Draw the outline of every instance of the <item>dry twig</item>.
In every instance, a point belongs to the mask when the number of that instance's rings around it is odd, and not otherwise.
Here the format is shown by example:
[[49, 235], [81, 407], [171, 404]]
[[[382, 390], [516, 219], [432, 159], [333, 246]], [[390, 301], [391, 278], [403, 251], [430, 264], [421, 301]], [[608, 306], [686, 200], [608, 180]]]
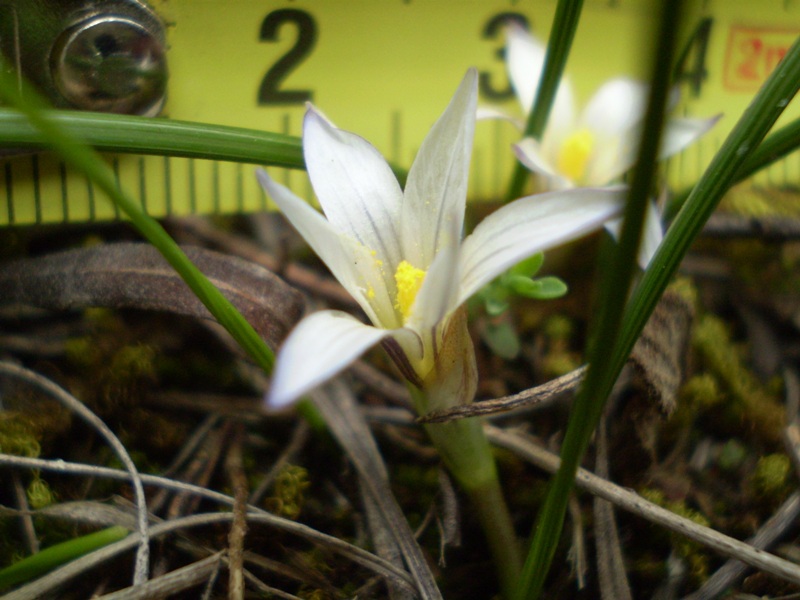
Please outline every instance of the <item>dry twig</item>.
[[48, 379], [30, 370], [5, 361], [0, 361], [0, 374], [20, 379], [34, 386], [63, 404], [78, 415], [105, 439], [127, 470], [127, 477], [133, 486], [138, 510], [138, 517], [137, 524], [140, 541], [137, 550], [134, 571], [134, 585], [147, 581], [149, 568], [149, 543], [147, 506], [141, 479], [137, 469], [124, 446], [107, 425], [78, 400], [65, 390]]

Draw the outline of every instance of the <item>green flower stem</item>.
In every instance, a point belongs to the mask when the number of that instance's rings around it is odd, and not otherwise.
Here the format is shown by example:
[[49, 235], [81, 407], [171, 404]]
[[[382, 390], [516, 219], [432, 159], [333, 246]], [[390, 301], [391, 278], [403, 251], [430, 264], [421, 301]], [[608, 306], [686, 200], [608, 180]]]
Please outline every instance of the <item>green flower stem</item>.
[[[47, 110], [48, 118], [62, 127], [65, 132], [102, 151], [123, 153], [150, 154], [261, 164], [300, 169], [304, 169], [301, 139], [297, 137], [242, 128], [190, 122], [161, 118], [152, 118], [84, 112]], [[21, 148], [39, 148], [48, 143], [41, 131], [32, 125], [26, 117], [13, 110], [0, 108], [0, 145]]]
[[[480, 419], [462, 419], [446, 423], [425, 425], [425, 429], [438, 451], [444, 463], [461, 488], [469, 497], [486, 536], [497, 571], [504, 598], [510, 598], [519, 576], [521, 562], [518, 543], [510, 515], [501, 488], [494, 458]], [[408, 384], [418, 414], [426, 413], [426, 408], [437, 403], [414, 385]]]
[[12, 586], [32, 580], [63, 564], [71, 561], [92, 551], [123, 539], [130, 533], [125, 527], [115, 526], [49, 547], [37, 553], [27, 557], [10, 566], [0, 570], [0, 590], [4, 590]]
[[[549, 38], [545, 60], [536, 96], [527, 121], [524, 136], [540, 140], [545, 129], [570, 51], [583, 7], [583, 0], [559, 0]], [[507, 196], [508, 201], [520, 197], [530, 174], [522, 164], [517, 161]]]
[[635, 270], [635, 263], [648, 200], [655, 181], [655, 172], [670, 87], [669, 73], [675, 51], [680, 20], [680, 1], [663, 0], [661, 7], [661, 28], [653, 71], [654, 75], [644, 121], [644, 131], [629, 191], [619, 243], [613, 253], [614, 260], [603, 269], [599, 304], [596, 316], [592, 321], [586, 360], [590, 365], [587, 376], [576, 397], [562, 447], [560, 468], [554, 477], [534, 530], [530, 551], [526, 559], [516, 596], [517, 600], [531, 600], [540, 597], [560, 537], [567, 505], [576, 473], [596, 426], [611, 388], [619, 373], [611, 370], [609, 348], [615, 348], [628, 294]]
[[[789, 155], [800, 147], [800, 117], [769, 135], [747, 158], [736, 173], [735, 182], [740, 182], [746, 179], [777, 161]], [[691, 192], [691, 187], [678, 194], [671, 200], [664, 212], [665, 221], [671, 221], [686, 201]]]

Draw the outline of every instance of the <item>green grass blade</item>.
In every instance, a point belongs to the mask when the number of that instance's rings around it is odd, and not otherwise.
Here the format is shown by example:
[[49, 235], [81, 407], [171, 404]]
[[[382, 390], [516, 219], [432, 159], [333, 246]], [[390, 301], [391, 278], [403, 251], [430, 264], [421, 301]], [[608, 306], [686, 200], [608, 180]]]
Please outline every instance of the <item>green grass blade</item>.
[[694, 188], [672, 224], [631, 299], [618, 346], [614, 349], [612, 367], [614, 372], [618, 374], [651, 313], [692, 242], [697, 236], [725, 193], [751, 165], [762, 160], [760, 151], [755, 150], [788, 104], [800, 89], [800, 36], [767, 80], [727, 138]]
[[[798, 39], [758, 93], [730, 134], [695, 187], [670, 228], [639, 285], [635, 289], [622, 323], [621, 333], [602, 369], [594, 368], [599, 377], [594, 388], [588, 378], [582, 390], [590, 390], [595, 398], [605, 400], [653, 309], [686, 252], [726, 191], [736, 182], [738, 175], [747, 164], [757, 147], [800, 87], [800, 39]], [[546, 537], [549, 544], [557, 543], [563, 516], [562, 509], [557, 531], [547, 521], [558, 514], [553, 507], [548, 508], [552, 496], [559, 494], [566, 500], [578, 462], [573, 455], [573, 446], [584, 441], [569, 433], [574, 430], [590, 436], [603, 405], [589, 405], [592, 423], [588, 423], [586, 414], [581, 413], [580, 397], [588, 397], [588, 392], [582, 392], [575, 404], [562, 451], [562, 466], [555, 478], [535, 537]], [[543, 580], [549, 562], [536, 565], [539, 571], [538, 579]], [[593, 367], [600, 363], [590, 357]], [[560, 479], [561, 484], [557, 491], [556, 480]], [[573, 473], [567, 482], [568, 470]]]
[[[568, 58], [583, 6], [583, 0], [559, 0], [549, 38], [545, 60], [536, 96], [527, 121], [524, 136], [539, 140], [544, 132], [564, 69]], [[512, 200], [522, 195], [525, 184], [531, 173], [517, 161], [506, 200]]]
[[566, 509], [576, 473], [602, 411], [607, 395], [606, 384], [617, 379], [611, 376], [608, 348], [614, 347], [623, 317], [626, 300], [635, 273], [637, 253], [648, 203], [655, 181], [658, 155], [670, 89], [670, 71], [676, 49], [680, 15], [680, 2], [663, 0], [661, 11], [660, 32], [643, 132], [637, 162], [634, 168], [619, 243], [613, 250], [612, 260], [603, 271], [597, 315], [591, 325], [587, 357], [590, 367], [585, 381], [575, 399], [561, 453], [561, 466], [553, 479], [543, 507], [540, 512], [516, 597], [520, 600], [539, 598], [561, 533]]
[[97, 549], [118, 541], [126, 537], [130, 532], [125, 527], [115, 526], [49, 547], [37, 553], [27, 557], [10, 566], [0, 570], [0, 591], [25, 582], [35, 579], [61, 565]]
[[[800, 147], [800, 117], [769, 135], [746, 159], [735, 176], [735, 182], [739, 182], [748, 178], [777, 161], [783, 159]], [[692, 187], [678, 194], [673, 198], [664, 214], [665, 220], [669, 221], [673, 218], [689, 196]]]
[[90, 180], [107, 194], [147, 240], [154, 245], [214, 316], [261, 368], [270, 374], [274, 361], [274, 355], [272, 351], [239, 312], [185, 255], [157, 221], [147, 215], [130, 196], [118, 187], [114, 173], [95, 151], [72, 136], [59, 121], [49, 117], [44, 102], [31, 90], [26, 89], [23, 94], [18, 88], [18, 83], [0, 58], [0, 92], [9, 104], [18, 109], [41, 134], [43, 139], [64, 158], [69, 165], [84, 173]]
[[[143, 154], [154, 154], [269, 165], [300, 169], [304, 169], [301, 140], [297, 137], [242, 128], [166, 119], [70, 111], [48, 111], [48, 118], [62, 126], [68, 134], [102, 151]], [[0, 108], [0, 146], [27, 148], [39, 148], [48, 143], [40, 131], [30, 123], [26, 117], [11, 109]]]

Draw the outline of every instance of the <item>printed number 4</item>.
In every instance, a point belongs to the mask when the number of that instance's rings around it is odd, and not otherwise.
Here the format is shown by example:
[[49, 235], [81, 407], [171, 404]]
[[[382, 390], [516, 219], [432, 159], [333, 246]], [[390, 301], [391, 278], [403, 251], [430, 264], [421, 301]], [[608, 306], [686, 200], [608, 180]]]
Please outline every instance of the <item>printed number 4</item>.
[[[701, 20], [680, 54], [675, 71], [675, 83], [688, 82], [693, 96], [698, 97], [701, 92], [703, 83], [708, 75], [706, 64], [708, 45], [713, 22], [712, 18], [706, 17]], [[692, 67], [688, 66], [693, 53]]]
[[260, 33], [260, 42], [278, 42], [278, 32], [286, 23], [295, 25], [297, 32], [294, 44], [268, 69], [261, 82], [258, 95], [258, 105], [299, 104], [312, 100], [313, 94], [312, 90], [302, 89], [281, 89], [281, 84], [305, 59], [309, 55], [316, 43], [317, 37], [317, 24], [311, 15], [305, 11], [294, 9], [282, 9], [271, 12], [267, 15], [262, 23]]

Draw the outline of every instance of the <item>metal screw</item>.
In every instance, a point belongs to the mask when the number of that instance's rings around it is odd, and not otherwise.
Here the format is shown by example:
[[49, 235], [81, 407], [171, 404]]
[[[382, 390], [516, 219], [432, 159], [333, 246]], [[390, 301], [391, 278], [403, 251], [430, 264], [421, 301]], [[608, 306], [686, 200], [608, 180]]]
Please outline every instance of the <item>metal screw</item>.
[[128, 16], [99, 14], [91, 16], [67, 29], [58, 37], [51, 54], [51, 71], [55, 85], [64, 98], [74, 107], [78, 109], [128, 114], [157, 115], [166, 99], [167, 67], [163, 31], [152, 23], [143, 23]]

